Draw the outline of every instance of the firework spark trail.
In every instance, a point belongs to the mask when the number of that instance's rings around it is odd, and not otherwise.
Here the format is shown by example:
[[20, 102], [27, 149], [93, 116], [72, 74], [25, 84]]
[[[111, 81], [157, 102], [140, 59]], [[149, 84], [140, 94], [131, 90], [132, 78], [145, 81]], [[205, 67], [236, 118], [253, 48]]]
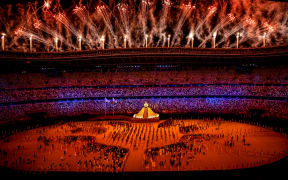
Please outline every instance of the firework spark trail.
[[213, 6], [212, 6], [208, 8], [209, 12], [201, 22], [196, 26], [195, 30], [195, 34], [197, 38], [201, 39], [201, 37], [199, 31], [211, 16], [216, 12], [217, 8]]
[[[216, 13], [217, 9], [217, 7], [215, 6], [211, 6], [208, 8], [209, 12], [203, 21], [197, 26], [196, 31], [195, 33], [197, 38], [200, 39], [200, 33], [198, 33], [201, 27], [202, 28], [204, 24], [205, 23], [206, 23], [210, 17]], [[205, 46], [207, 41], [210, 40], [214, 33], [218, 31], [218, 28], [225, 22], [223, 21], [225, 20], [221, 19], [220, 23], [215, 26], [217, 27], [214, 27], [212, 31], [211, 29], [209, 33], [207, 37], [206, 35], [205, 38], [201, 38], [201, 44], [197, 47], [203, 47]]]
[[165, 31], [167, 27], [167, 20], [168, 14], [170, 10], [171, 4], [170, 0], [164, 0], [162, 4], [163, 5], [162, 9], [163, 8], [160, 20], [159, 27], [159, 35], [158, 33], [159, 39], [157, 43], [156, 46], [157, 48], [162, 40], [162, 47], [165, 46], [166, 40]]
[[68, 19], [64, 14], [65, 13], [60, 13], [55, 16], [56, 20], [63, 24], [71, 33], [72, 31], [72, 34], [78, 38], [81, 37], [81, 40], [87, 44], [90, 49], [92, 49], [92, 47], [89, 40], [84, 37], [83, 37], [82, 33], [77, 30], [76, 29], [74, 26]]
[[[245, 35], [240, 38], [239, 44], [243, 43], [247, 41], [252, 40], [253, 42], [253, 44], [251, 44], [251, 47], [255, 47], [257, 46], [262, 42], [258, 40], [260, 39], [262, 35], [263, 34], [259, 33], [259, 26], [257, 22], [257, 20], [255, 20], [250, 17], [247, 18], [245, 18], [243, 24], [244, 33]], [[234, 44], [230, 45], [232, 46], [233, 45], [234, 47]], [[263, 31], [262, 29], [261, 31]]]
[[124, 33], [127, 34], [130, 32], [129, 22], [128, 15], [128, 6], [125, 4], [121, 4], [121, 3], [117, 5], [119, 12], [121, 21], [124, 26]]
[[74, 24], [71, 24], [67, 17], [63, 14], [65, 13], [60, 13], [56, 15], [55, 18], [55, 19], [61, 23], [71, 32], [72, 32], [77, 38], [80, 34], [73, 25]]
[[[239, 44], [241, 44], [250, 40], [251, 40], [255, 43], [250, 45], [252, 46], [250, 47], [255, 47], [259, 45], [262, 42], [258, 39], [262, 37], [260, 37], [259, 33], [255, 32], [254, 28], [255, 29], [257, 29], [257, 25], [255, 21], [256, 20], [254, 20], [250, 18], [246, 18], [242, 26], [242, 28], [244, 31], [243, 30], [242, 35], [239, 41]], [[236, 45], [236, 43], [232, 43], [231, 45], [230, 43], [230, 47], [235, 47]], [[246, 28], [249, 27], [251, 28]]]
[[47, 33], [48, 35], [49, 33], [52, 37], [57, 38], [62, 42], [68, 46], [74, 49], [76, 49], [76, 47], [72, 44], [67, 41], [62, 35], [55, 31], [51, 29], [48, 25], [43, 22], [39, 20], [36, 20], [35, 24], [34, 22], [34, 26], [35, 28]]
[[[251, 37], [247, 35], [249, 33], [245, 32], [245, 35], [242, 36], [239, 41], [239, 44], [241, 44], [249, 40], [254, 39], [259, 39], [257, 37], [259, 36], [255, 37]], [[235, 41], [234, 43], [230, 44], [230, 47], [235, 47], [236, 45]], [[257, 43], [258, 45], [258, 40]]]
[[201, 42], [201, 45], [200, 43], [199, 47], [203, 47], [206, 43], [207, 41], [211, 39], [211, 38], [215, 32], [219, 31], [219, 29], [223, 29], [225, 26], [229, 24], [235, 20], [235, 16], [231, 15], [233, 14], [228, 14], [226, 18], [222, 19], [219, 24], [216, 25], [212, 30], [208, 36], [206, 36], [205, 40]]
[[282, 18], [281, 14], [279, 14], [277, 18], [279, 20], [277, 21], [273, 21], [276, 22], [276, 27], [277, 31], [281, 34], [281, 36], [278, 40], [279, 42], [284, 41], [282, 42], [287, 42], [288, 36], [288, 29], [287, 25], [288, 19], [288, 12], [286, 13], [285, 14]]
[[170, 0], [164, 0], [163, 5], [163, 9], [160, 21], [159, 30], [160, 33], [163, 33], [165, 30], [167, 26], [167, 18], [169, 10], [170, 10], [171, 4]]
[[232, 29], [227, 30], [229, 31], [224, 31], [223, 35], [222, 39], [219, 40], [221, 41], [218, 42], [222, 41], [223, 38], [224, 40], [225, 39], [232, 35], [234, 33], [244, 28], [242, 25], [242, 22], [238, 22], [237, 24], [232, 27]]
[[229, 31], [224, 33], [221, 39], [217, 42], [216, 47], [218, 46], [226, 40], [232, 35], [236, 33], [236, 32], [240, 32], [238, 31], [244, 28], [241, 26], [241, 22], [240, 22], [230, 30]]
[[284, 15], [279, 13], [279, 14], [276, 15], [275, 20], [276, 21], [272, 21], [275, 23], [275, 26], [277, 30], [280, 34], [284, 34], [282, 35], [287, 38], [288, 36], [287, 37], [288, 33], [287, 34], [288, 30], [287, 24], [288, 20], [288, 13], [287, 11]]
[[[278, 3], [269, 1], [265, 2], [259, 0], [255, 0], [253, 4], [249, 1], [234, 1], [230, 4], [234, 4], [232, 11], [236, 12], [244, 8], [245, 8], [245, 15], [247, 16], [254, 17], [253, 23], [249, 24], [249, 20], [251, 23], [251, 18], [241, 18], [244, 20], [243, 29], [248, 34], [241, 38], [241, 43], [250, 40], [249, 44], [254, 47], [257, 47], [261, 42], [261, 38], [264, 33], [268, 33], [270, 38], [266, 40], [269, 41], [273, 38], [275, 43], [281, 42], [281, 38], [284, 37], [287, 32], [281, 31], [281, 28], [278, 29], [279, 25], [278, 24], [285, 16], [285, 14], [279, 12], [285, 12], [287, 8], [287, 4], [283, 3]], [[267, 21], [273, 22], [274, 26], [267, 25]], [[280, 38], [276, 35], [275, 31], [273, 31], [277, 29], [277, 33], [281, 34]], [[232, 47], [236, 44], [234, 43], [230, 45]]]
[[[288, 21], [288, 13], [287, 11], [283, 17], [283, 19], [280, 24], [282, 25], [286, 25]], [[280, 13], [278, 16], [282, 17]]]
[[182, 7], [183, 5], [183, 10], [182, 12], [179, 20], [176, 27], [173, 38], [172, 37], [171, 45], [174, 46], [177, 36], [178, 38], [179, 33], [187, 18], [190, 14], [192, 11], [192, 9], [195, 9], [195, 6], [191, 6], [193, 5], [189, 2], [188, 4], [183, 4]]
[[108, 10], [109, 10], [107, 6], [107, 9], [106, 7], [103, 3], [102, 5], [97, 6], [97, 8], [96, 8], [98, 13], [102, 16], [102, 20], [103, 19], [106, 26], [109, 30], [111, 34], [113, 39], [112, 42], [114, 39], [114, 43], [111, 43], [117, 48], [119, 47], [117, 37], [113, 29], [113, 26], [111, 22], [110, 17]]
[[156, 44], [155, 47], [159, 47], [159, 46], [162, 41], [161, 47], [165, 47], [165, 44], [167, 40], [166, 35], [166, 33], [159, 33], [158, 35], [159, 39]]
[[52, 47], [54, 47], [53, 42], [52, 44], [50, 40], [46, 40], [46, 39], [40, 36], [37, 33], [25, 28], [20, 28], [16, 30], [15, 33], [16, 36], [23, 37], [29, 39], [32, 35], [33, 39], [34, 40], [35, 40], [44, 44], [47, 46]]
[[141, 18], [140, 22], [141, 20], [143, 35], [145, 36], [147, 33], [147, 18], [149, 3], [148, 5], [148, 0], [142, 0], [141, 3], [141, 9], [140, 13], [141, 11], [140, 16]]
[[[255, 43], [250, 47], [255, 47], [262, 43], [261, 38], [262, 40], [262, 36], [256, 35], [258, 36], [249, 36], [249, 34], [253, 34], [253, 31], [249, 32], [246, 31], [241, 34], [243, 34], [240, 39], [239, 41], [239, 45], [250, 40], [251, 40]], [[236, 42], [233, 42], [233, 43], [228, 46], [230, 47], [234, 47], [236, 46]]]
[[153, 37], [157, 37], [159, 33], [158, 25], [157, 22], [156, 18], [153, 13], [156, 7], [154, 6], [152, 6], [150, 5], [149, 15], [150, 19], [151, 29], [149, 33], [150, 34], [149, 38], [150, 36], [150, 40], [148, 44], [150, 46], [154, 46], [153, 41]]
[[[121, 23], [122, 21], [123, 27], [124, 25], [122, 32], [123, 30], [123, 41], [125, 41], [125, 44], [128, 39], [128, 45], [130, 48], [132, 44], [131, 39], [131, 33], [130, 29], [129, 16], [128, 18], [129, 14], [128, 5], [126, 4], [119, 3], [117, 6], [118, 12], [119, 10], [120, 18]], [[120, 28], [122, 29], [121, 25]]]
[[74, 14], [76, 14], [83, 23], [87, 25], [90, 30], [91, 30], [93, 39], [98, 39], [100, 38], [99, 33], [97, 29], [97, 27], [93, 22], [90, 17], [89, 18], [88, 12], [85, 7], [86, 6], [76, 6], [73, 10]]

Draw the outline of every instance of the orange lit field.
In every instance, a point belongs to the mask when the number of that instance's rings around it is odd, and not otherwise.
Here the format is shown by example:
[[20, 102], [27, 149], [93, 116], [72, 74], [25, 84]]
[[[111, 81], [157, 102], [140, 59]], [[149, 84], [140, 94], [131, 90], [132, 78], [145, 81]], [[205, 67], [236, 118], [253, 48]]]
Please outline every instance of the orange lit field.
[[288, 155], [288, 139], [286, 135], [274, 132], [270, 129], [242, 123], [217, 120], [168, 120], [152, 123], [132, 123], [125, 121], [96, 121], [72, 122], [45, 127], [38, 128], [17, 133], [7, 138], [0, 141], [0, 166], [15, 169], [27, 171], [61, 171], [84, 172], [119, 172], [142, 171], [172, 171], [217, 170], [238, 169], [259, 166], [274, 162]]

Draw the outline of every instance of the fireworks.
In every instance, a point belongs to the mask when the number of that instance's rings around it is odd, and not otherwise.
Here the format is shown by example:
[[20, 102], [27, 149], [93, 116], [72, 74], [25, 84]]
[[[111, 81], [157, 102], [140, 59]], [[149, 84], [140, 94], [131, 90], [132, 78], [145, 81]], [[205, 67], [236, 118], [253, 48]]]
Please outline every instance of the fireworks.
[[30, 41], [30, 51], [31, 53], [33, 48], [32, 45], [33, 35], [31, 34], [29, 39]]
[[14, 31], [16, 32], [14, 32], [16, 36], [20, 36], [23, 32], [22, 28], [18, 28], [18, 29]]
[[[29, 47], [24, 46], [29, 43], [30, 35], [33, 34], [34, 51], [43, 51], [43, 44], [46, 45], [44, 49], [50, 51], [67, 50], [67, 51], [83, 49], [87, 50], [100, 49], [104, 49], [104, 44], [106, 48], [149, 47], [195, 47], [204, 48], [211, 43], [213, 48], [215, 40], [215, 47], [238, 47], [241, 45], [248, 47], [259, 47], [263, 46], [264, 42], [258, 40], [260, 36], [262, 40], [264, 32], [268, 34], [265, 37], [265, 46], [270, 45], [278, 45], [287, 43], [288, 38], [287, 17], [287, 12], [281, 9], [288, 9], [288, 4], [273, 3], [269, 3], [269, 9], [267, 9], [267, 4], [259, 0], [255, 0], [255, 4], [240, 4], [245, 0], [240, 0], [234, 3], [227, 2], [221, 5], [216, 1], [205, 3], [197, 1], [190, 2], [182, 0], [178, 1], [164, 0], [159, 0], [160, 2], [145, 0], [132, 4], [127, 1], [118, 3], [114, 6], [110, 6], [101, 1], [95, 4], [83, 4], [82, 0], [70, 9], [63, 9], [60, 4], [50, 0], [45, 0], [39, 8], [35, 8], [30, 4], [27, 9], [23, 9], [24, 14], [10, 21], [9, 16], [5, 17], [5, 13], [1, 14], [5, 18], [1, 19], [8, 27], [5, 29], [10, 29], [14, 30], [15, 39], [13, 43], [5, 40], [9, 50], [17, 50], [16, 44], [29, 51]], [[20, 38], [24, 39], [25, 43], [14, 43]], [[79, 35], [81, 35], [81, 49], [79, 45], [80, 42]], [[239, 31], [244, 37], [237, 36]], [[105, 34], [104, 41], [100, 34]], [[216, 37], [215, 32], [218, 32], [216, 45]], [[275, 15], [267, 16], [266, 13]], [[9, 33], [7, 37], [12, 37]], [[57, 43], [61, 40], [61, 44]]]
[[171, 35], [169, 33], [167, 40], [168, 38], [168, 47], [170, 47], [170, 41]]
[[236, 48], [239, 48], [239, 40], [240, 34], [241, 33], [237, 32], [236, 37]]
[[266, 38], [267, 34], [266, 31], [263, 35], [263, 47], [266, 47]]
[[124, 43], [123, 47], [126, 48], [127, 46], [127, 35], [124, 35]]
[[55, 40], [55, 45], [56, 51], [57, 53], [59, 49], [58, 48], [58, 37], [56, 37]]
[[236, 37], [239, 38], [240, 37], [240, 33], [238, 32], [237, 31]]
[[189, 35], [189, 38], [192, 39], [194, 38], [194, 35], [192, 31]]
[[118, 48], [118, 43], [116, 33], [115, 35], [114, 29], [110, 18], [111, 14], [110, 16], [111, 13], [109, 12], [109, 8], [105, 8], [107, 7], [103, 4], [104, 5], [100, 5], [96, 8], [98, 13], [102, 16], [102, 18], [104, 21], [106, 26], [109, 30], [113, 38], [114, 42], [114, 47]]
[[60, 13], [56, 15], [55, 18], [56, 20], [60, 22], [76, 36], [79, 34], [75, 27], [70, 23], [68, 19], [64, 14], [65, 13]]
[[103, 34], [100, 39], [101, 44], [101, 48], [104, 49], [105, 49], [105, 36]]
[[209, 14], [208, 12], [209, 16], [215, 13], [217, 9], [215, 6], [211, 6], [208, 8], [209, 12]]
[[216, 41], [217, 31], [213, 33], [213, 48], [217, 47], [216, 46]]
[[191, 48], [195, 47], [194, 46], [194, 33], [192, 32], [190, 32], [188, 37], [191, 42]]
[[5, 38], [6, 34], [4, 33], [0, 34], [2, 35], [1, 38], [1, 43], [2, 51], [6, 50], [5, 49]]
[[142, 0], [142, 5], [146, 5], [147, 7], [149, 5], [148, 0]]
[[44, 7], [48, 9], [50, 8], [50, 4], [49, 1], [45, 1], [44, 3]]
[[228, 17], [229, 21], [233, 22], [235, 20], [235, 16], [234, 15], [230, 13], [229, 15], [228, 13]]
[[145, 34], [145, 46], [147, 49], [148, 45], [148, 36], [149, 35]]
[[264, 28], [270, 33], [274, 32], [274, 27], [271, 25], [267, 23], [269, 22], [265, 22], [263, 25]]
[[174, 45], [175, 42], [177, 37], [179, 36], [179, 33], [183, 26], [186, 20], [192, 11], [192, 9], [195, 9], [195, 6], [191, 6], [193, 5], [189, 2], [188, 4], [184, 4], [182, 5], [184, 8], [179, 20], [177, 25], [176, 28], [174, 36], [172, 41], [172, 45]]
[[248, 18], [244, 20], [244, 24], [245, 23], [249, 25], [255, 25], [256, 24], [255, 20], [252, 19], [252, 18]]
[[82, 35], [79, 35], [78, 38], [78, 44], [79, 42], [78, 46], [80, 52], [82, 49]]
[[[123, 36], [128, 36], [125, 34], [129, 34], [130, 32], [129, 20], [128, 15], [128, 6], [125, 4], [118, 4], [118, 7], [117, 5], [119, 12], [121, 21], [124, 27], [123, 26], [124, 30], [121, 31], [123, 31], [125, 35]], [[127, 41], [127, 38], [126, 39]]]
[[217, 34], [217, 32], [214, 32], [213, 34], [213, 38], [216, 38]]
[[40, 29], [41, 25], [42, 25], [40, 21], [36, 21], [34, 24], [34, 26], [36, 29]]
[[171, 0], [164, 0], [163, 3], [163, 5], [167, 6], [171, 6], [173, 4], [169, 1]]
[[[73, 9], [73, 13], [76, 14], [83, 11], [83, 7], [77, 6]], [[84, 6], [84, 8], [85, 8], [85, 7]]]

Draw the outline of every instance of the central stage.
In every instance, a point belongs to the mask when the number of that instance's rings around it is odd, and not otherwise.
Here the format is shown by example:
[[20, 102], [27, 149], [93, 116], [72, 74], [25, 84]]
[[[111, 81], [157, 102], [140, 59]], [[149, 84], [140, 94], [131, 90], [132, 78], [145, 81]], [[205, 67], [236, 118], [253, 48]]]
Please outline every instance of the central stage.
[[146, 103], [145, 101], [144, 106], [137, 114], [134, 114], [133, 118], [130, 120], [133, 122], [154, 122], [159, 121], [160, 117], [159, 119], [159, 114], [153, 112], [151, 108], [149, 106], [147, 102]]

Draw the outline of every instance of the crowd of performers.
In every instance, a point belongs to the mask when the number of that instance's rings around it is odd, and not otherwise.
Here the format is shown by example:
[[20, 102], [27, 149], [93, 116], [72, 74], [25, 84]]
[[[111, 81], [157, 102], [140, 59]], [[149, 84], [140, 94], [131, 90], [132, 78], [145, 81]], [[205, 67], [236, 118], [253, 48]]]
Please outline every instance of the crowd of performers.
[[[57, 125], [50, 127], [46, 127], [30, 130], [30, 133], [21, 136], [21, 141], [17, 146], [16, 151], [12, 152], [1, 149], [0, 153], [2, 162], [1, 164], [8, 167], [24, 170], [40, 171], [44, 172], [49, 171], [80, 171], [118, 172], [122, 172], [127, 157], [128, 149], [115, 146], [98, 143], [94, 135], [93, 134], [102, 134], [106, 131], [105, 128], [97, 126], [92, 128], [90, 133], [93, 133], [92, 135], [70, 135], [82, 131], [80, 127], [74, 128], [73, 124], [69, 123], [59, 127], [54, 132], [53, 130]], [[12, 142], [14, 141], [8, 137], [3, 134], [3, 142]], [[53, 134], [47, 133], [52, 129]], [[34, 136], [34, 132], [38, 136]]]
[[[286, 149], [276, 144], [274, 149], [255, 149], [253, 142], [253, 136], [261, 134], [261, 136], [270, 135], [272, 134], [264, 128], [245, 124], [241, 125], [217, 119], [211, 120], [177, 120], [169, 119], [164, 122], [150, 123], [132, 123], [124, 121], [94, 121], [72, 122], [43, 127], [21, 132], [17, 132], [13, 135], [9, 136], [2, 135], [0, 153], [1, 158], [0, 162], [2, 166], [18, 169], [37, 171], [68, 171], [109, 172], [166, 170], [170, 171], [198, 169], [198, 170], [219, 169], [219, 162], [216, 158], [215, 163], [207, 163], [207, 160], [211, 161], [211, 154], [221, 157], [223, 162], [220, 168], [229, 169], [245, 168], [260, 165], [277, 160], [288, 154]], [[137, 164], [133, 164], [131, 169], [132, 157], [136, 158]], [[272, 142], [263, 140], [263, 143]]]

